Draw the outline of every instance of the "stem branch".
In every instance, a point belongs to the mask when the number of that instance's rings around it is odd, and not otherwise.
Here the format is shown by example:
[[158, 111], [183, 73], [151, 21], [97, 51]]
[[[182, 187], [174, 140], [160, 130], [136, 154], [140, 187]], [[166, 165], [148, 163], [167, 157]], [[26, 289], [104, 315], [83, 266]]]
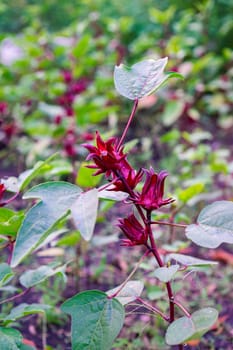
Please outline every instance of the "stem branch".
[[138, 104], [138, 100], [137, 98], [134, 102], [133, 108], [127, 123], [125, 128], [123, 132], [120, 140], [118, 144], [117, 148], [118, 152], [124, 140], [130, 125], [133, 118], [136, 112], [136, 111]]

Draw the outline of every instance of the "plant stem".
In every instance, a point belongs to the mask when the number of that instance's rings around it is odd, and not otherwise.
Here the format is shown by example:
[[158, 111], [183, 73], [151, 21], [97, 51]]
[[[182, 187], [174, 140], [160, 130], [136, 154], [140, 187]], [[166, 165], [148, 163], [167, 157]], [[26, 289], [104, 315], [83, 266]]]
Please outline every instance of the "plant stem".
[[152, 221], [151, 220], [150, 224], [154, 224], [165, 225], [177, 227], [185, 228], [188, 226], [185, 224], [179, 224], [168, 222]]
[[120, 292], [131, 278], [134, 274], [144, 259], [149, 255], [150, 251], [149, 248], [142, 256], [132, 271], [126, 279], [121, 285], [117, 291], [112, 295], [108, 297], [110, 299], [118, 295]]
[[191, 315], [185, 307], [176, 300], [174, 300], [174, 304], [178, 306], [184, 313], [187, 317], [191, 317]]
[[140, 302], [147, 308], [160, 315], [165, 321], [169, 322], [169, 317], [167, 316], [161, 311], [157, 308], [149, 304], [139, 297], [138, 296], [136, 300]]
[[124, 140], [130, 125], [133, 118], [136, 112], [136, 111], [138, 104], [138, 100], [137, 98], [134, 102], [133, 108], [125, 128], [123, 132], [120, 140], [118, 144], [117, 148], [118, 152]]
[[[152, 231], [150, 221], [151, 223], [151, 211], [147, 211], [147, 228], [150, 242], [151, 246], [151, 250], [159, 266], [162, 267], [164, 266], [163, 262], [158, 252], [157, 246], [156, 246]], [[166, 285], [167, 293], [169, 298], [169, 302], [170, 316], [169, 321], [171, 324], [174, 320], [174, 298], [170, 282], [167, 282]]]
[[20, 293], [11, 297], [10, 297], [7, 299], [0, 301], [0, 305], [6, 303], [13, 301], [16, 299], [25, 295], [31, 290], [31, 286], [30, 288], [28, 288], [24, 290]]

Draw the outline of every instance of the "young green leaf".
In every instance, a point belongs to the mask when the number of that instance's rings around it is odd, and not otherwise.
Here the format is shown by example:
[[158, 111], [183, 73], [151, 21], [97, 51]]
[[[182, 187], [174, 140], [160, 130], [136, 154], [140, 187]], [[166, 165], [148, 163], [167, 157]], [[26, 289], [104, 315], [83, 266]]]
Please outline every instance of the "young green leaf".
[[139, 281], [137, 281], [131, 280], [133, 281], [128, 281], [125, 285], [121, 290], [120, 289], [122, 285], [120, 285], [106, 292], [107, 295], [110, 296], [115, 294], [119, 289], [121, 291], [114, 297], [123, 305], [128, 304], [136, 299], [140, 296], [143, 290], [144, 286], [143, 282]]
[[21, 284], [22, 285], [27, 288], [34, 286], [37, 284], [42, 282], [48, 278], [55, 275], [56, 274], [62, 274], [62, 276], [64, 276], [64, 272], [66, 265], [61, 266], [57, 268], [53, 268], [49, 266], [43, 265], [38, 268], [34, 270], [28, 270], [23, 273], [20, 277], [19, 279]]
[[23, 338], [21, 334], [18, 330], [11, 328], [0, 327], [0, 349], [9, 350], [20, 350], [20, 345], [22, 344], [22, 340]]
[[111, 299], [103, 292], [95, 290], [89, 290], [91, 291], [82, 292], [65, 301], [61, 307], [62, 311], [71, 315], [72, 319], [72, 327], [71, 331], [72, 337], [72, 350], [85, 350], [96, 349], [107, 350], [111, 349], [113, 343], [120, 331], [123, 325], [125, 313], [122, 304], [117, 300], [115, 298]]
[[18, 230], [22, 222], [24, 217], [24, 213], [20, 212], [17, 213], [10, 209], [6, 208], [0, 208], [0, 231], [1, 235], [8, 236], [16, 236]]
[[170, 77], [181, 77], [179, 73], [171, 72], [164, 75], [164, 69], [167, 63], [168, 59], [167, 57], [157, 60], [149, 59], [136, 63], [132, 67], [128, 67], [123, 64], [115, 67], [114, 74], [114, 79], [115, 87], [119, 94], [129, 99], [134, 100], [147, 96], [151, 94], [167, 81]]
[[156, 269], [154, 273], [155, 277], [159, 279], [161, 282], [165, 282], [166, 283], [170, 281], [174, 276], [177, 271], [178, 271], [179, 267], [179, 265], [177, 264], [166, 267], [160, 267]]
[[0, 287], [4, 286], [6, 284], [11, 280], [14, 275], [13, 271], [12, 270], [8, 264], [6, 263], [1, 263], [0, 266]]
[[83, 238], [87, 241], [89, 241], [93, 234], [96, 221], [97, 217], [98, 203], [98, 189], [93, 189], [81, 194], [71, 207], [71, 213], [75, 224]]
[[24, 194], [24, 199], [35, 198], [39, 198], [42, 200], [29, 210], [21, 226], [17, 236], [12, 258], [11, 266], [14, 267], [19, 264], [21, 260], [38, 246], [49, 234], [58, 222], [67, 215], [72, 205], [77, 199], [81, 192], [81, 191], [77, 186], [64, 182], [49, 182], [43, 183], [34, 187]]
[[18, 319], [32, 314], [43, 313], [48, 309], [52, 307], [51, 306], [42, 304], [35, 304], [37, 303], [31, 304], [23, 303], [13, 308], [10, 313], [3, 319], [4, 323], [7, 324]]
[[50, 162], [54, 160], [57, 156], [57, 154], [55, 154], [51, 156], [44, 161], [40, 161], [35, 164], [33, 168], [26, 171], [21, 174], [20, 175], [18, 180], [19, 182], [19, 190], [21, 191], [25, 189], [33, 179], [43, 173], [46, 168]]
[[233, 243], [233, 202], [229, 201], [217, 201], [212, 204], [204, 208], [200, 213], [197, 219], [197, 224], [188, 225], [186, 229], [186, 236], [195, 243], [200, 246], [210, 248], [214, 248], [218, 247], [222, 243]]
[[176, 345], [181, 344], [191, 339], [198, 339], [212, 327], [217, 320], [218, 316], [218, 311], [213, 308], [207, 307], [209, 308], [204, 308], [195, 312], [189, 317], [186, 316], [178, 319], [171, 323], [168, 328], [165, 337], [167, 345]]
[[199, 266], [214, 265], [219, 263], [215, 261], [213, 261], [201, 259], [191, 256], [175, 253], [171, 253], [166, 256], [166, 260], [169, 260], [174, 259], [175, 261], [180, 263], [185, 266]]

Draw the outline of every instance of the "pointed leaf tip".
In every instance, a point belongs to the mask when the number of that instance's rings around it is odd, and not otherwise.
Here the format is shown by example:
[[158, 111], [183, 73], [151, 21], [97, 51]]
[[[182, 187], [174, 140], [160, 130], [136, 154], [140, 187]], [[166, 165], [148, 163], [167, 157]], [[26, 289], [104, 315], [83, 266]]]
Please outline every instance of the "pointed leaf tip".
[[166, 81], [171, 77], [169, 74], [164, 74], [164, 69], [168, 61], [168, 57], [156, 60], [152, 59], [148, 59], [137, 63], [130, 67], [123, 64], [118, 65], [120, 66], [115, 66], [114, 73], [114, 81], [116, 90], [123, 96], [132, 100], [136, 100], [151, 94], [156, 90]]

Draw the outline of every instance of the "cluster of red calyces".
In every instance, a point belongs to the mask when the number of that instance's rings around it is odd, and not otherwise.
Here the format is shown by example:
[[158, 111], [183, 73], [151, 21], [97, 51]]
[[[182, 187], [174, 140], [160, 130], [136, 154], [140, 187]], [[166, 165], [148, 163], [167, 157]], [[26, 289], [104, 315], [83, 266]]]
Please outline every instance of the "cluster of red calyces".
[[0, 207], [4, 205], [2, 203], [1, 205], [1, 201], [5, 191], [6, 191], [6, 188], [4, 184], [0, 184], [0, 203]]
[[[96, 146], [85, 144], [84, 147], [90, 152], [86, 160], [91, 160], [95, 163], [89, 167], [97, 170], [94, 175], [96, 175], [104, 173], [112, 185], [108, 190], [123, 191], [129, 193], [129, 198], [136, 206], [144, 209], [149, 213], [165, 205], [172, 203], [175, 200], [171, 198], [163, 199], [164, 193], [164, 186], [165, 180], [168, 174], [165, 170], [157, 174], [151, 167], [149, 170], [141, 169], [138, 171], [132, 168], [127, 159], [127, 155], [124, 151], [123, 147], [119, 145], [118, 139], [114, 137], [109, 138], [107, 141], [103, 141], [98, 132], [96, 132]], [[148, 237], [147, 229], [146, 225], [143, 226], [133, 214], [127, 218], [119, 220], [119, 226], [127, 238], [126, 240], [123, 240], [123, 245], [128, 246], [146, 244]], [[142, 179], [145, 174], [145, 182], [140, 193], [134, 189]]]
[[66, 89], [64, 93], [60, 96], [58, 98], [58, 104], [62, 106], [65, 110], [68, 117], [70, 117], [74, 115], [73, 106], [74, 101], [76, 96], [80, 94], [85, 91], [88, 85], [88, 81], [86, 78], [82, 78], [76, 79], [74, 78], [71, 71], [67, 70], [62, 72], [62, 76], [64, 81], [66, 85]]
[[[71, 70], [64, 70], [61, 74], [64, 82], [66, 86], [65, 92], [57, 98], [57, 103], [62, 107], [64, 111], [64, 115], [59, 115], [61, 114], [55, 116], [54, 121], [56, 125], [60, 125], [62, 122], [64, 117], [69, 117], [70, 121], [69, 125], [63, 137], [62, 144], [63, 142], [63, 147], [65, 154], [69, 157], [74, 157], [77, 153], [77, 149], [76, 145], [78, 136], [75, 127], [75, 122], [73, 122], [72, 118], [75, 115], [74, 110], [74, 104], [75, 98], [86, 90], [89, 83], [88, 78], [80, 78], [78, 79], [74, 77]], [[91, 140], [88, 133], [80, 135], [82, 140], [87, 140], [87, 139]]]

